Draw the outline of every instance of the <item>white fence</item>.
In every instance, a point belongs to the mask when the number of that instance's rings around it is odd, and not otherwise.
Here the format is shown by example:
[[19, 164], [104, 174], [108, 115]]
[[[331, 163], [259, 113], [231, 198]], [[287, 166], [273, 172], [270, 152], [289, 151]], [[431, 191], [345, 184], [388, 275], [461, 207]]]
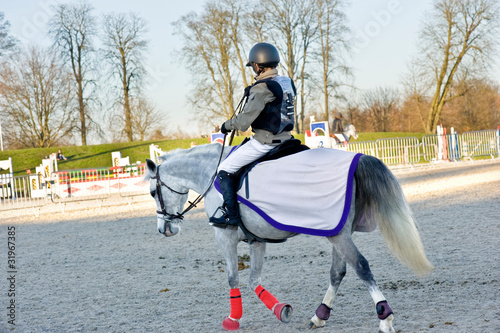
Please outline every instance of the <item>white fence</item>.
[[463, 133], [459, 142], [459, 151], [462, 158], [467, 158], [469, 159], [476, 156], [490, 156], [493, 158], [494, 155], [500, 156], [500, 129], [498, 130], [490, 130], [467, 132]]
[[43, 176], [39, 175], [14, 176], [8, 175], [0, 175], [0, 210], [8, 210], [26, 208], [33, 208], [42, 206], [47, 204], [47, 188], [43, 180]]
[[52, 173], [49, 179], [40, 174], [21, 176], [0, 175], [0, 210], [9, 210], [22, 208], [39, 207], [47, 205], [49, 196], [52, 202], [62, 204], [78, 201], [95, 200], [100, 203], [114, 194], [127, 198], [129, 205], [133, 197], [149, 194], [149, 183], [142, 181], [145, 173], [146, 163], [138, 165], [131, 165], [123, 167], [118, 167], [94, 169], [59, 171]]
[[[429, 135], [423, 136], [421, 142], [416, 138], [412, 137], [408, 138], [380, 139], [376, 141], [356, 142], [350, 142], [346, 150], [374, 156], [380, 159], [387, 165], [412, 165], [423, 161], [428, 162], [470, 160], [474, 157], [500, 157], [500, 130], [485, 130], [481, 131], [467, 132], [461, 134], [456, 133], [444, 135]], [[339, 149], [346, 149], [342, 145]]]
[[373, 156], [378, 157], [377, 144], [375, 141], [367, 141], [363, 142], [350, 142], [348, 146], [347, 147], [347, 151], [355, 152]]
[[[142, 180], [146, 171], [146, 163], [134, 165], [106, 168], [81, 170], [55, 171], [48, 179], [39, 174], [12, 177], [12, 173], [0, 175], [0, 210], [5, 210], [34, 207], [39, 207], [47, 204], [49, 195], [53, 202], [58, 203], [87, 200], [104, 200], [115, 194], [130, 199], [136, 196], [149, 194], [149, 183]], [[348, 146], [340, 149], [371, 155], [381, 159], [386, 165], [412, 165], [424, 161], [433, 163], [441, 160], [456, 161], [482, 156], [500, 157], [500, 130], [484, 130], [460, 134], [436, 135], [428, 135], [423, 137], [421, 142], [415, 137], [403, 138], [380, 139], [376, 141], [358, 142], [350, 142]], [[150, 146], [150, 157], [155, 160], [163, 152], [155, 145]]]
[[389, 165], [402, 164], [406, 165], [418, 163], [420, 159], [419, 146], [419, 142], [417, 138], [413, 137], [406, 137], [408, 138], [390, 139], [380, 139], [376, 141], [378, 154], [378, 158], [382, 160], [385, 164]]
[[456, 132], [455, 134], [439, 135], [427, 135], [422, 138], [422, 152], [424, 160], [428, 162], [433, 162], [443, 160], [457, 161], [461, 159], [459, 148], [459, 136]]
[[149, 182], [144, 182], [143, 180], [147, 167], [145, 162], [143, 164], [127, 166], [116, 170], [115, 177], [117, 183], [119, 195], [128, 199], [129, 204], [132, 197], [151, 193], [150, 192]]

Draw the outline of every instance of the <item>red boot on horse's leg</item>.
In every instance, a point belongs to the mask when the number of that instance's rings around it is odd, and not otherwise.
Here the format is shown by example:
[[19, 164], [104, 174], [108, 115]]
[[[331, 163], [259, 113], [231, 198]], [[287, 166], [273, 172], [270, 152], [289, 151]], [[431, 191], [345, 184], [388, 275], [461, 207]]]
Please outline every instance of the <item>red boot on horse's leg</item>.
[[222, 328], [229, 331], [238, 330], [239, 328], [239, 319], [241, 319], [243, 311], [242, 306], [242, 302], [240, 290], [237, 288], [230, 290], [230, 294], [231, 314], [223, 321]]
[[291, 306], [287, 304], [283, 303], [279, 303], [279, 302], [270, 292], [266, 290], [260, 285], [255, 289], [257, 295], [266, 306], [268, 309], [272, 310], [278, 319], [284, 323], [288, 323], [291, 321], [291, 317], [293, 310]]

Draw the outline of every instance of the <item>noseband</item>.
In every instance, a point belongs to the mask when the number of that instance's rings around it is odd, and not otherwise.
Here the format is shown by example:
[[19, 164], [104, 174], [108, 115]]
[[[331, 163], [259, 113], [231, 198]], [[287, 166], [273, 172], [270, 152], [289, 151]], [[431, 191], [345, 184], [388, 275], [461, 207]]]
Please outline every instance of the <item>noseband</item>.
[[163, 215], [163, 219], [165, 220], [169, 220], [170, 221], [174, 219], [178, 219], [182, 220], [184, 218], [183, 214], [187, 211], [180, 213], [175, 214], [171, 214], [166, 211], [161, 190], [162, 185], [172, 192], [181, 195], [185, 195], [189, 193], [190, 192], [180, 192], [173, 189], [163, 182], [162, 182], [160, 178], [159, 169], [160, 165], [158, 165], [157, 168], [156, 176], [150, 178], [155, 179], [156, 179], [156, 191], [160, 205], [161, 210], [157, 210], [157, 214], [159, 214]]

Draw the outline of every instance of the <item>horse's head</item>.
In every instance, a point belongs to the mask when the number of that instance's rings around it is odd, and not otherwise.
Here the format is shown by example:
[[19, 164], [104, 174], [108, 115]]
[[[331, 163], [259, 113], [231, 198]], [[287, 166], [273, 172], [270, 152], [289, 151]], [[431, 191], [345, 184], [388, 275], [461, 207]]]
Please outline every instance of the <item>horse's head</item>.
[[347, 137], [351, 136], [355, 138], [353, 139], [357, 139], [358, 138], [358, 134], [354, 125], [350, 124], [351, 125], [346, 126], [345, 132], [347, 135]]
[[148, 174], [146, 175], [145, 180], [150, 180], [150, 190], [151, 196], [155, 199], [157, 207], [157, 219], [158, 231], [162, 234], [168, 237], [176, 235], [180, 230], [180, 223], [183, 218], [182, 211], [188, 197], [188, 189], [179, 183], [178, 179], [168, 174], [167, 163], [162, 163], [157, 166], [153, 161], [147, 159]]

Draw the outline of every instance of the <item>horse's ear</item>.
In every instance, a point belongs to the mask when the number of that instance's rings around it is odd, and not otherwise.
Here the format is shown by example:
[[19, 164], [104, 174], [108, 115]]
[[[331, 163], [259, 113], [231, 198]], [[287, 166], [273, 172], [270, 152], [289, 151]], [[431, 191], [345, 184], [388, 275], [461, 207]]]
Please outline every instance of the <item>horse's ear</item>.
[[156, 171], [156, 165], [152, 160], [148, 159], [146, 159], [146, 161], [147, 167], [152, 175], [155, 175]]

